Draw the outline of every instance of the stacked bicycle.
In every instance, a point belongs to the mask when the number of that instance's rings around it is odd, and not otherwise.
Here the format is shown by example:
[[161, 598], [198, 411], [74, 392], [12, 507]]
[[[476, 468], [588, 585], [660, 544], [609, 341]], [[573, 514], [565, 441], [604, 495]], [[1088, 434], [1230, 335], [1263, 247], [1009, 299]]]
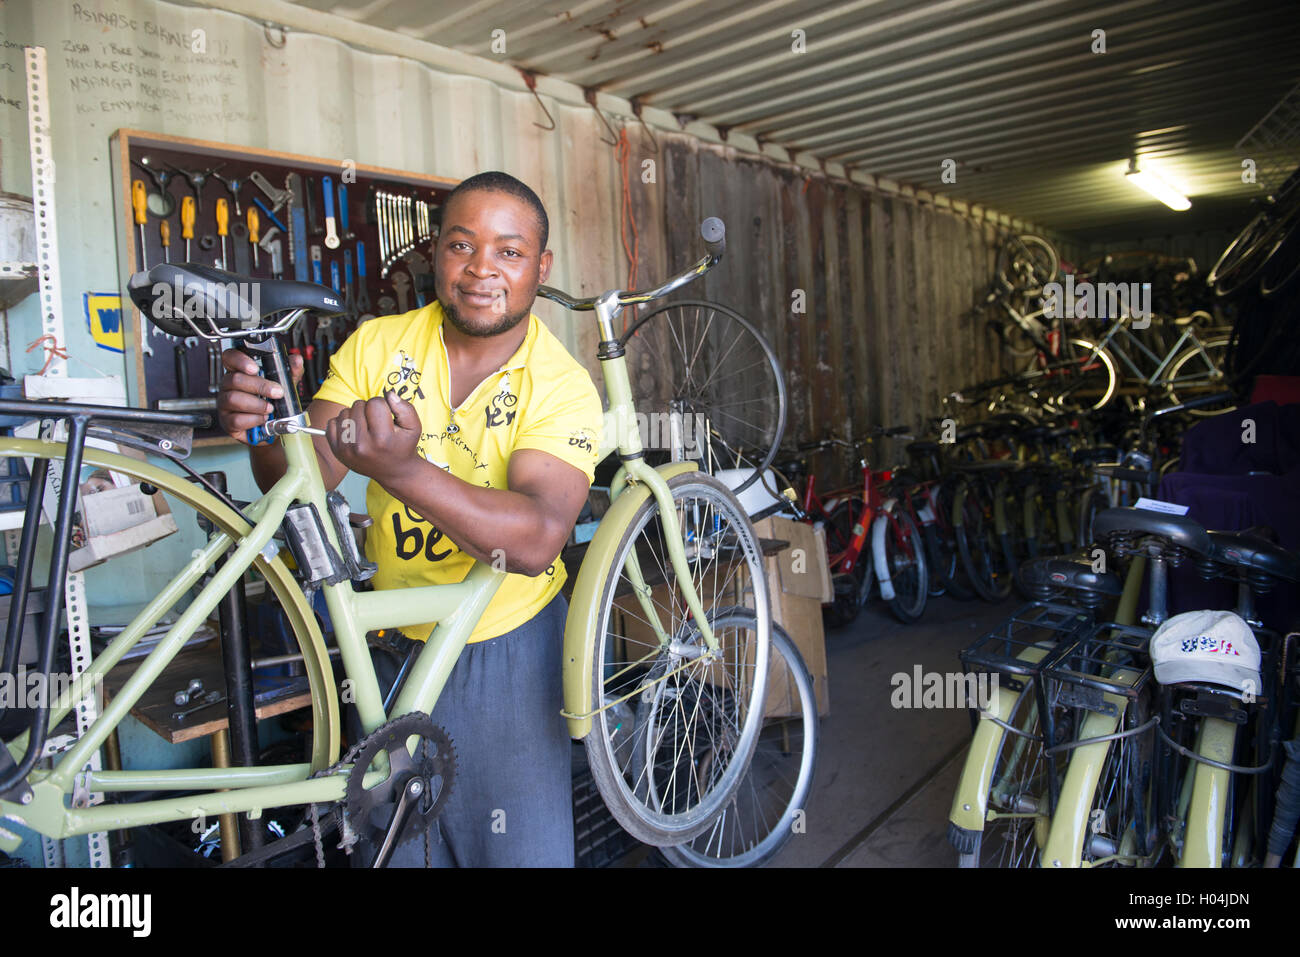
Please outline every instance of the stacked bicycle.
[[[1279, 778], [1282, 730], [1295, 727], [1294, 670], [1279, 634], [1258, 621], [1257, 598], [1271, 589], [1300, 580], [1300, 558], [1271, 541], [1267, 531], [1213, 532], [1182, 516], [1131, 507], [1101, 511], [1093, 525], [1099, 552], [1031, 560], [1020, 569], [1020, 581], [1033, 598], [998, 629], [982, 637], [961, 654], [965, 667], [998, 675], [997, 693], [979, 718], [950, 814], [949, 836], [963, 866], [1248, 866], [1285, 851], [1293, 835], [1270, 834], [1274, 792]], [[1235, 609], [1168, 616], [1168, 569], [1182, 565], [1194, 568], [1203, 579], [1227, 578], [1238, 586]], [[1144, 579], [1148, 600], [1140, 620], [1136, 614]]]

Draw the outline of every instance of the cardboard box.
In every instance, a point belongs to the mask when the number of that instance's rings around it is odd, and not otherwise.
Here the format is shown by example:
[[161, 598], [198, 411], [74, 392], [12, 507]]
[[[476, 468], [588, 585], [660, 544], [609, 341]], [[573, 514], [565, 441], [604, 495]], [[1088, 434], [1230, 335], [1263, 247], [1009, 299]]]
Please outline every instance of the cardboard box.
[[[821, 605], [831, 599], [830, 575], [823, 530], [775, 516], [754, 525], [760, 539], [774, 539], [790, 543], [782, 551], [764, 558], [772, 619], [785, 630], [802, 656], [813, 680], [820, 716], [829, 714], [826, 656]], [[637, 600], [631, 595], [618, 598], [615, 603], [619, 611], [612, 624], [623, 641], [621, 652], [624, 660], [634, 660], [647, 654], [656, 641]], [[797, 691], [788, 675], [776, 664], [778, 656], [771, 656], [765, 710], [768, 717], [795, 716], [798, 712]], [[748, 581], [743, 572], [736, 577], [736, 589], [727, 599], [727, 604], [748, 605]], [[662, 609], [672, 609], [672, 595], [667, 585], [657, 585], [652, 591], [654, 603]], [[724, 683], [721, 673], [709, 679], [715, 685]], [[670, 616], [665, 612], [662, 619], [666, 625]]]
[[815, 598], [822, 604], [832, 601], [833, 593], [824, 530], [805, 523], [798, 522], [779, 516], [772, 516], [755, 523], [755, 531], [760, 539], [782, 540], [789, 543], [787, 548], [767, 560], [776, 564], [776, 579], [769, 578], [783, 593], [802, 597]]
[[[102, 469], [87, 474], [88, 465], [82, 468], [82, 480], [77, 491], [79, 501], [73, 515], [68, 573], [79, 572], [115, 556], [138, 549], [177, 531], [177, 525], [161, 491], [149, 496], [143, 494], [138, 483], [131, 484], [128, 476]], [[63, 461], [55, 459], [47, 470], [42, 508], [44, 518], [52, 527], [56, 521], [63, 480]], [[143, 461], [146, 457], [138, 451], [96, 438], [87, 438], [86, 445], [114, 452]], [[18, 437], [34, 438], [42, 434], [43, 422], [34, 420], [14, 430]], [[59, 422], [58, 438], [66, 436], [65, 422]], [[26, 460], [29, 471], [33, 461]]]

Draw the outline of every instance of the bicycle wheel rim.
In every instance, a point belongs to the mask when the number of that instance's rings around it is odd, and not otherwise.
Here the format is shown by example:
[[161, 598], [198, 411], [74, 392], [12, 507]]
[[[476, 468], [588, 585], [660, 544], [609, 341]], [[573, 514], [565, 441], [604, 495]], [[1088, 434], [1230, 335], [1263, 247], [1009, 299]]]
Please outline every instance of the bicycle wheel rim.
[[969, 866], [990, 867], [1037, 867], [1045, 835], [1042, 818], [1049, 803], [1047, 777], [1051, 772], [1050, 760], [1044, 753], [1036, 698], [1031, 686], [1019, 693], [1007, 722], [1031, 738], [1004, 730], [990, 777], [986, 807], [997, 815], [986, 821], [974, 852], [962, 861]]
[[770, 344], [754, 325], [728, 306], [701, 300], [685, 300], [664, 304], [637, 320], [619, 340], [625, 350], [637, 410], [662, 417], [676, 410], [688, 416], [704, 416], [702, 429], [698, 419], [690, 419], [694, 450], [704, 455], [705, 467], [754, 469], [752, 473], [732, 489], [739, 494], [750, 487], [773, 462], [783, 437], [787, 413], [786, 387], [780, 365]]
[[885, 530], [885, 550], [891, 581], [895, 589], [895, 598], [891, 603], [891, 608], [899, 618], [907, 622], [915, 621], [924, 612], [929, 592], [929, 578], [925, 544], [911, 516], [896, 507], [887, 519], [888, 525]]
[[[638, 839], [657, 846], [689, 840], [705, 829], [739, 784], [761, 728], [763, 695], [768, 667], [771, 623], [760, 549], [747, 518], [732, 493], [711, 476], [691, 472], [668, 480], [678, 514], [692, 513], [688, 519], [678, 518], [687, 541], [691, 575], [707, 616], [730, 623], [726, 632], [715, 628], [725, 659], [709, 665], [689, 652], [701, 646], [698, 626], [682, 602], [660, 530], [657, 502], [652, 498], [641, 504], [624, 531], [599, 598], [592, 693], [593, 726], [585, 741], [593, 777], [614, 818]], [[690, 698], [714, 710], [699, 720], [726, 719], [729, 749], [718, 744], [721, 725], [694, 725], [700, 713], [682, 718], [682, 726], [715, 747], [705, 786], [681, 797], [669, 776], [678, 769], [688, 779], [693, 753], [684, 735], [672, 736], [672, 701]], [[636, 553], [640, 567], [663, 579], [665, 591], [647, 596], [667, 633], [683, 650], [680, 655], [650, 639], [630, 637], [626, 622], [617, 626], [614, 611], [649, 624], [634, 596], [624, 604], [615, 604], [619, 591], [631, 588], [629, 557]], [[739, 601], [753, 614], [754, 631], [743, 635], [734, 626]], [[671, 766], [661, 781], [659, 767], [667, 746]], [[715, 561], [725, 555], [738, 559], [733, 562]]]
[[[1182, 353], [1171, 365], [1167, 381], [1168, 395], [1173, 402], [1180, 403], [1198, 395], [1220, 391], [1225, 387], [1227, 380], [1224, 370], [1230, 340], [1227, 336], [1209, 340]], [[1229, 399], [1220, 405], [1188, 410], [1189, 414], [1199, 417], [1206, 417], [1221, 414], [1235, 408], [1235, 400]], [[1191, 374], [1184, 374], [1184, 366], [1191, 366]]]
[[687, 843], [660, 849], [664, 856], [676, 866], [707, 867], [754, 867], [770, 861], [792, 837], [798, 815], [806, 809], [815, 772], [819, 717], [812, 680], [796, 646], [782, 628], [773, 624], [772, 637], [773, 658], [769, 673], [769, 699], [784, 684], [798, 711], [791, 719], [766, 719], [748, 771], [726, 807], [707, 830]]

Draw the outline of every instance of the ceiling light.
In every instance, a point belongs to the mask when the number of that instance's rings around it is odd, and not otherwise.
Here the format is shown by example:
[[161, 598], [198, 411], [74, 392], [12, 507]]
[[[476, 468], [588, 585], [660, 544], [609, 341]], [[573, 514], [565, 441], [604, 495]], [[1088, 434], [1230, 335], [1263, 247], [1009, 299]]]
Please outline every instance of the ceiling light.
[[1187, 198], [1153, 172], [1139, 170], [1136, 159], [1132, 159], [1125, 175], [1129, 182], [1138, 187], [1176, 211], [1184, 211], [1190, 208], [1191, 204]]

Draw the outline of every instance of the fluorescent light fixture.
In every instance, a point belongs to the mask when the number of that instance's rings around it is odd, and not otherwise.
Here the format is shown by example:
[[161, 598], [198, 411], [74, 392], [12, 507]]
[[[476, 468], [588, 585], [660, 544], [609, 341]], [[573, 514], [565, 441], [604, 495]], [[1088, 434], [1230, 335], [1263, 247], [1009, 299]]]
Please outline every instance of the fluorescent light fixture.
[[1132, 159], [1125, 174], [1128, 181], [1176, 211], [1186, 211], [1192, 205], [1187, 198], [1153, 172], [1139, 170], [1136, 159]]

